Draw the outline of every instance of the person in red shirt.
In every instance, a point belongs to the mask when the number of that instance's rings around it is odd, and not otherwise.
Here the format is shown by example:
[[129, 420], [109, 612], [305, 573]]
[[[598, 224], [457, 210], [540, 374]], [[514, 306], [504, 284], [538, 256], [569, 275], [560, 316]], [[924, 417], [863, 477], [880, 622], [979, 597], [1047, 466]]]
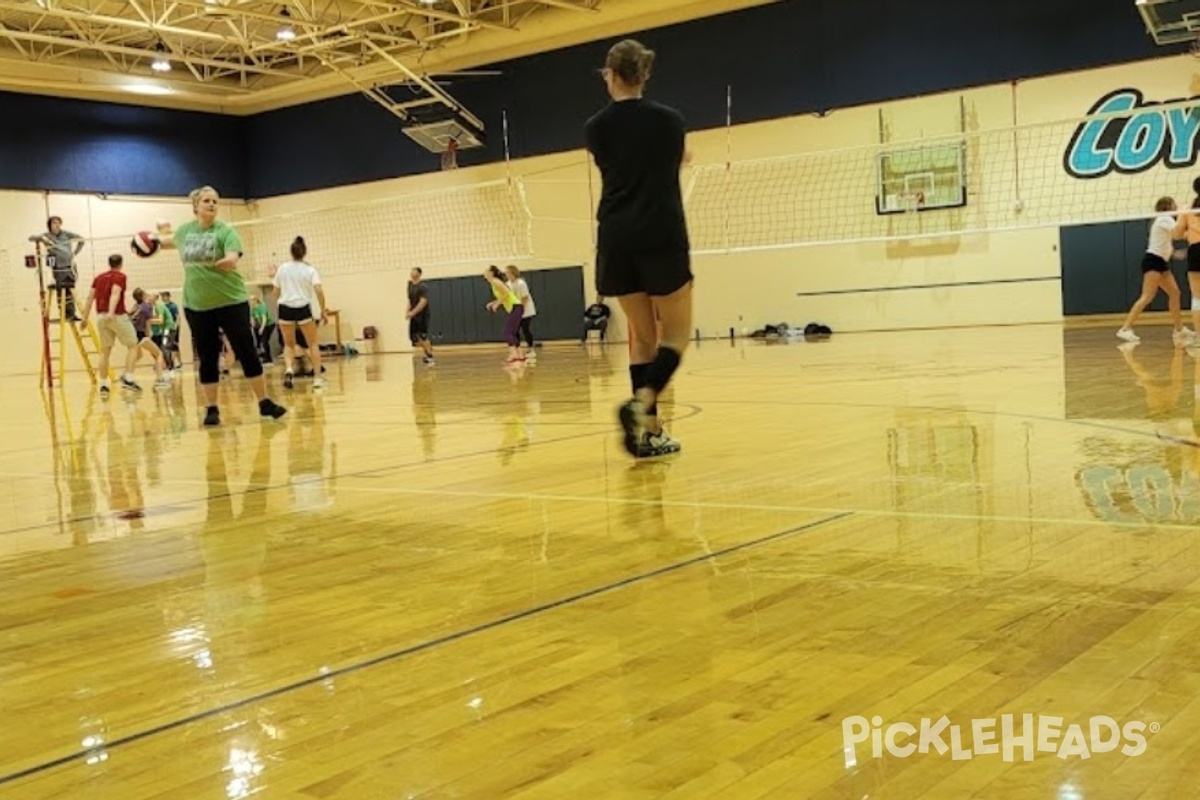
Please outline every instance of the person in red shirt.
[[117, 253], [108, 257], [109, 271], [98, 276], [94, 279], [80, 318], [80, 325], [86, 328], [93, 305], [96, 309], [97, 317], [96, 324], [101, 343], [100, 372], [100, 391], [102, 398], [109, 395], [109, 364], [114, 343], [118, 341], [127, 349], [125, 373], [119, 378], [122, 388], [137, 392], [142, 390], [132, 377], [138, 353], [138, 340], [125, 303], [127, 277], [123, 270], [123, 257]]

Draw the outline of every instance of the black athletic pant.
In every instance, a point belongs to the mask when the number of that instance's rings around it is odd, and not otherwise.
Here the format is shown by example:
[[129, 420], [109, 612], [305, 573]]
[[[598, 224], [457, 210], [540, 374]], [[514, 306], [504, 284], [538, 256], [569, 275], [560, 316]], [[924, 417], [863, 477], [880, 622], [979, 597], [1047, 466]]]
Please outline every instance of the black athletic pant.
[[529, 348], [533, 349], [535, 345], [534, 339], [531, 328], [531, 324], [532, 318], [528, 317], [523, 317], [519, 325], [518, 342], [523, 338], [527, 343]]
[[270, 323], [263, 327], [262, 333], [255, 331], [256, 341], [260, 351], [262, 359], [264, 363], [272, 363], [273, 359], [271, 348], [271, 340], [276, 328], [275, 323]]
[[50, 287], [55, 293], [55, 305], [53, 317], [57, 319], [60, 311], [66, 320], [75, 320], [77, 316], [73, 283], [59, 282]]
[[184, 309], [189, 326], [199, 362], [200, 384], [218, 383], [220, 379], [219, 362], [222, 350], [221, 332], [225, 334], [246, 378], [255, 378], [263, 374], [263, 367], [257, 351], [254, 334], [251, 324], [249, 302], [202, 311]]

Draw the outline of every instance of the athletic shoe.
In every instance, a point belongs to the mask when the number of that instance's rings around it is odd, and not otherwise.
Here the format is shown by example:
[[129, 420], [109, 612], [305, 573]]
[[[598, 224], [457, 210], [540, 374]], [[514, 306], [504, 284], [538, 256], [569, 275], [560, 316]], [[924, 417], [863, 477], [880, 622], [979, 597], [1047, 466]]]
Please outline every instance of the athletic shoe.
[[205, 426], [216, 426], [220, 424], [220, 414], [217, 406], [211, 406], [207, 409], [203, 424]]
[[136, 392], [141, 392], [141, 387], [136, 382], [126, 377], [122, 376], [120, 380], [121, 387]]
[[622, 443], [626, 450], [631, 456], [638, 457], [641, 449], [640, 445], [645, 434], [644, 425], [644, 408], [641, 402], [635, 399], [631, 399], [618, 408], [618, 419], [623, 432]]
[[664, 431], [657, 434], [647, 433], [643, 441], [643, 445], [665, 454], [680, 452], [682, 448], [680, 443]]
[[287, 410], [275, 403], [270, 398], [264, 398], [259, 402], [260, 416], [267, 417], [275, 419], [279, 419], [287, 413]]
[[110, 395], [110, 387], [106, 384], [101, 384], [99, 388], [99, 394], [102, 399], [107, 399]]
[[435, 366], [435, 359], [431, 356], [425, 356], [423, 359], [424, 364], [428, 366]]
[[328, 384], [327, 380], [320, 377], [318, 377], [313, 379], [312, 387], [314, 390], [327, 388]]
[[1116, 333], [1118, 338], [1128, 342], [1140, 342], [1140, 337], [1135, 334], [1131, 329], [1123, 328]]
[[294, 375], [292, 371], [285, 372], [283, 383], [285, 387], [289, 389], [293, 388], [294, 379]]

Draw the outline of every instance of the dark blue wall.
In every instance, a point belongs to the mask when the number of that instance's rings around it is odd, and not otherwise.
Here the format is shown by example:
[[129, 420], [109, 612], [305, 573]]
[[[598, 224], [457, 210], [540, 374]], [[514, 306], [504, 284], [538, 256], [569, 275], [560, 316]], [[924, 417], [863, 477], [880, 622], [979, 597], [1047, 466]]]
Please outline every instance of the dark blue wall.
[[[732, 86], [734, 124], [846, 107], [1162, 56], [1173, 51], [1153, 45], [1131, 0], [1007, 0], [1001, 3], [948, 0], [790, 0], [636, 34], [660, 54], [650, 94], [681, 109], [694, 130], [724, 125], [726, 86]], [[401, 134], [398, 123], [386, 112], [355, 96], [257, 116], [247, 124], [251, 196], [261, 197], [434, 170], [438, 162]], [[489, 135], [488, 150], [463, 153], [460, 164], [501, 159], [501, 113], [508, 111], [512, 157], [527, 157], [582, 147], [581, 126], [607, 99], [596, 71], [610, 42], [605, 41], [494, 65], [503, 75], [448, 87], [452, 94], [486, 123]]]
[[244, 197], [248, 187], [242, 119], [216, 115], [0, 92], [0, 183], [1, 188], [129, 194], [183, 195], [200, 184], [210, 184], [230, 197]]
[[[732, 85], [734, 124], [865, 104], [1162, 56], [1178, 49], [1154, 47], [1131, 0], [1007, 0], [1003, 3], [950, 0], [789, 0], [636, 35], [660, 54], [650, 94], [682, 109], [693, 130], [724, 125], [726, 85]], [[357, 94], [241, 119], [1, 95], [0, 186], [178, 195], [199, 182], [212, 182], [227, 195], [258, 198], [436, 170], [439, 161], [401, 133], [399, 122], [385, 110]], [[447, 87], [488, 126], [488, 148], [461, 153], [461, 165], [502, 159], [501, 115], [509, 114], [511, 155], [520, 158], [582, 147], [581, 125], [607, 101], [596, 71], [610, 42], [606, 41], [494, 65], [504, 74]]]

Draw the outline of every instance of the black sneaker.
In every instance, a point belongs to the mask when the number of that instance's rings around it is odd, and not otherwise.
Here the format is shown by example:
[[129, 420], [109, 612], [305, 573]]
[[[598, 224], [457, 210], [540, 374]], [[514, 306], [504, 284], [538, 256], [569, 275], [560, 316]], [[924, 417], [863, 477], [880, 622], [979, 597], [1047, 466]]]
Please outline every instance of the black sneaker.
[[283, 383], [285, 387], [289, 389], [293, 388], [294, 382], [294, 376], [292, 371], [287, 371], [284, 376]]
[[638, 457], [641, 449], [640, 445], [645, 434], [643, 422], [644, 414], [642, 403], [636, 399], [632, 399], [621, 406], [617, 412], [623, 435], [622, 443], [626, 450], [631, 456]]
[[207, 410], [203, 423], [204, 426], [216, 426], [220, 424], [220, 417], [219, 408], [216, 406], [210, 406]]
[[275, 403], [270, 398], [265, 398], [259, 402], [260, 416], [275, 419], [279, 419], [287, 413], [287, 410]]

